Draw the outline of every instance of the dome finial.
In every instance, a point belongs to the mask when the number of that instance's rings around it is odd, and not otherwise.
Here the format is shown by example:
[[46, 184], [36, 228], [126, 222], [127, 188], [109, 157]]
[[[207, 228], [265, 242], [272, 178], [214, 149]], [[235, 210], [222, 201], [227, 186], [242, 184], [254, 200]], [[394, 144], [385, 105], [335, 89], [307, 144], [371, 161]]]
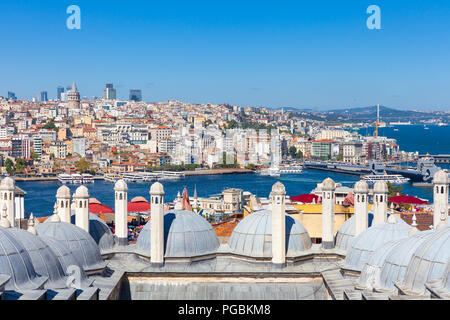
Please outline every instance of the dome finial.
[[411, 236], [416, 233], [420, 231], [417, 227], [418, 226], [417, 222], [417, 218], [415, 213], [414, 212], [412, 219], [412, 223], [411, 225], [412, 227], [409, 232], [409, 236]]
[[0, 222], [0, 226], [4, 228], [10, 228], [11, 226], [11, 225], [7, 217], [7, 207], [5, 203], [4, 202], [2, 209], [2, 213]]
[[35, 235], [37, 234], [35, 227], [35, 222], [33, 213], [31, 213], [29, 218], [28, 221], [28, 226], [27, 231]]
[[388, 223], [390, 224], [394, 224], [397, 223], [397, 218], [392, 214], [391, 214], [388, 219]]
[[56, 222], [61, 222], [60, 218], [58, 214], [58, 206], [57, 202], [55, 202], [54, 209], [54, 213], [51, 217], [51, 220], [49, 221], [53, 222], [58, 223]]

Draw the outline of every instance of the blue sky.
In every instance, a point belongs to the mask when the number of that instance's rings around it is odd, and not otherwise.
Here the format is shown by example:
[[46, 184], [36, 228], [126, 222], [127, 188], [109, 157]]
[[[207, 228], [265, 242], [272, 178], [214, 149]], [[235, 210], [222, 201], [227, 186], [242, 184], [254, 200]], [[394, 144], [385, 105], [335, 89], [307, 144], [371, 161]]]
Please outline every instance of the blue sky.
[[[47, 90], [50, 98], [55, 97], [57, 85], [68, 86], [75, 79], [82, 96], [101, 96], [106, 83], [111, 81], [117, 87], [119, 98], [127, 98], [130, 88], [141, 88], [145, 101], [162, 101], [173, 99], [202, 103], [208, 102], [258, 106], [326, 109], [365, 106], [379, 104], [401, 109], [450, 110], [450, 1], [397, 0], [393, 1], [260, 1], [151, 1], [76, 1], [46, 1], [2, 0], [0, 4], [0, 34], [2, 41], [0, 52], [0, 95], [5, 96], [10, 89], [20, 98], [37, 97], [40, 90]], [[382, 30], [370, 30], [366, 27], [367, 7], [375, 3], [381, 8]], [[66, 9], [71, 3], [81, 7], [82, 30], [68, 30]]]

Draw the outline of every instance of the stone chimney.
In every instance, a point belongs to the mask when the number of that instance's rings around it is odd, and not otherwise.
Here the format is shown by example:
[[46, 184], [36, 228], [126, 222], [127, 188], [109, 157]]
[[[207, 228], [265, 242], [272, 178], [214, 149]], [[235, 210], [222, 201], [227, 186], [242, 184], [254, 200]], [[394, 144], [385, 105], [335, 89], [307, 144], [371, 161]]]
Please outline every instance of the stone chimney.
[[334, 249], [334, 235], [335, 205], [335, 191], [336, 187], [335, 182], [330, 178], [328, 178], [323, 181], [322, 186], [322, 249]]
[[357, 236], [368, 228], [368, 192], [369, 188], [367, 183], [362, 180], [355, 184], [354, 191], [354, 199], [355, 233], [355, 237]]
[[76, 191], [73, 198], [75, 205], [75, 224], [82, 229], [89, 233], [89, 196], [88, 189], [84, 186], [80, 186]]
[[116, 183], [114, 188], [115, 192], [115, 234], [117, 237], [119, 245], [127, 246], [128, 242], [128, 222], [127, 218], [128, 214], [127, 207], [127, 193], [128, 189], [127, 185], [124, 180], [118, 180]]
[[163, 184], [157, 182], [152, 185], [150, 189], [151, 211], [151, 254], [151, 261], [152, 265], [157, 266], [164, 266], [164, 193], [165, 195]]
[[285, 188], [283, 184], [279, 182], [273, 185], [272, 191], [270, 195], [272, 216], [272, 263], [277, 266], [284, 267], [286, 260], [286, 241], [285, 218], [285, 199], [286, 193]]

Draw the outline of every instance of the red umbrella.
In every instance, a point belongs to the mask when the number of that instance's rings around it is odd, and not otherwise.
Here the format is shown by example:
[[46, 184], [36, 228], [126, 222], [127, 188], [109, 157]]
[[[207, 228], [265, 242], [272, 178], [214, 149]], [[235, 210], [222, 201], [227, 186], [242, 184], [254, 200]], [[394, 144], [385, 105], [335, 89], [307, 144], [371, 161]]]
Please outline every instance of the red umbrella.
[[89, 210], [91, 213], [98, 214], [102, 213], [103, 214], [110, 214], [114, 213], [114, 210], [110, 207], [104, 204], [103, 204], [95, 198], [90, 198], [89, 201]]
[[150, 211], [150, 203], [143, 197], [135, 197], [127, 204], [128, 212], [145, 212]]
[[407, 195], [402, 195], [400, 196], [396, 196], [388, 198], [388, 201], [393, 203], [400, 204], [412, 204], [423, 205], [427, 205], [429, 204], [428, 202], [423, 200], [416, 197], [411, 196]]
[[304, 194], [294, 197], [290, 197], [291, 201], [295, 202], [310, 203], [314, 203], [312, 202], [318, 203], [319, 198], [320, 197], [314, 194]]

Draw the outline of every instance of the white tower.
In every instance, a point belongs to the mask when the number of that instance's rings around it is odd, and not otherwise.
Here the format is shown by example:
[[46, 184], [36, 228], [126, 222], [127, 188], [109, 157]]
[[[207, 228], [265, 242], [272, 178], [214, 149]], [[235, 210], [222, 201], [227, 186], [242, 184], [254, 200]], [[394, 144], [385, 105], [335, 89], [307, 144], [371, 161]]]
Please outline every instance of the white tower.
[[285, 188], [283, 184], [279, 182], [273, 185], [272, 191], [270, 195], [272, 216], [272, 264], [279, 266], [284, 266], [286, 261], [286, 241], [285, 218], [285, 199], [286, 193]]
[[66, 186], [61, 186], [57, 191], [56, 198], [57, 200], [58, 214], [62, 222], [71, 223], [71, 202], [70, 204], [71, 194], [70, 189]]
[[441, 222], [441, 215], [445, 214], [445, 220], [448, 224], [448, 205], [449, 187], [448, 189], [449, 182], [449, 178], [446, 172], [441, 170], [436, 173], [433, 180], [434, 200], [433, 198], [434, 206], [433, 225], [435, 229]]
[[73, 197], [75, 205], [75, 224], [84, 230], [89, 233], [89, 196], [88, 189], [84, 186], [80, 186], [76, 191]]
[[355, 233], [355, 237], [357, 236], [368, 228], [368, 193], [369, 189], [368, 185], [365, 181], [361, 180], [355, 184], [354, 191], [354, 199]]
[[127, 207], [127, 193], [128, 189], [127, 185], [124, 180], [120, 180], [116, 182], [114, 189], [115, 191], [115, 233], [118, 239], [118, 244], [126, 246], [128, 243], [128, 227], [127, 214], [128, 216]]
[[164, 263], [164, 193], [165, 195], [163, 184], [157, 182], [152, 185], [150, 189], [151, 211], [151, 248], [151, 263], [156, 266], [162, 266]]
[[328, 178], [323, 181], [322, 186], [322, 248], [326, 249], [330, 249], [334, 248], [334, 237], [335, 203], [335, 182], [330, 178]]
[[374, 185], [374, 192], [373, 196], [374, 210], [373, 209], [374, 215], [372, 225], [383, 224], [387, 222], [388, 196], [389, 191], [386, 182], [382, 181], [377, 181]]
[[8, 176], [1, 181], [0, 186], [0, 204], [2, 208], [6, 204], [6, 209], [7, 219], [9, 220], [11, 227], [16, 227], [15, 220], [15, 183], [13, 179]]

